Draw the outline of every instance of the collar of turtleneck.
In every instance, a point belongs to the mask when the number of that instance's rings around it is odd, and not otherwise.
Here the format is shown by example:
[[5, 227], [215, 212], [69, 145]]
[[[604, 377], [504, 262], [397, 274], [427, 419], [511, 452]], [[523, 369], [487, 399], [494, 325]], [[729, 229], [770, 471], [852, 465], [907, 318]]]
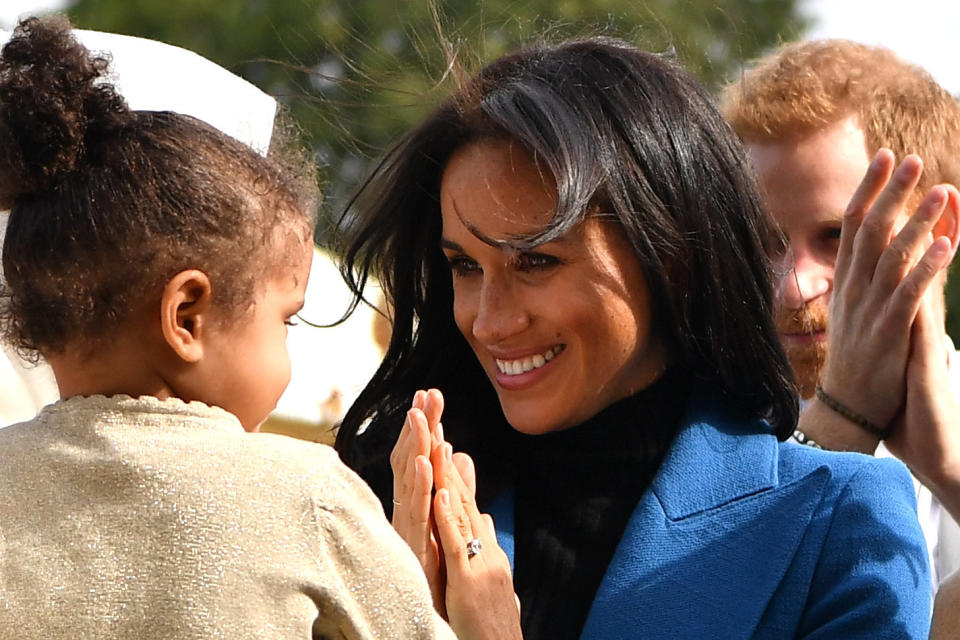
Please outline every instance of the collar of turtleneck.
[[576, 427], [548, 434], [520, 437], [517, 460], [515, 581], [521, 604], [524, 638], [575, 637], [570, 630], [582, 628], [598, 586], [633, 510], [655, 475], [683, 417], [691, 386], [687, 376], [670, 371], [651, 386], [612, 405]]

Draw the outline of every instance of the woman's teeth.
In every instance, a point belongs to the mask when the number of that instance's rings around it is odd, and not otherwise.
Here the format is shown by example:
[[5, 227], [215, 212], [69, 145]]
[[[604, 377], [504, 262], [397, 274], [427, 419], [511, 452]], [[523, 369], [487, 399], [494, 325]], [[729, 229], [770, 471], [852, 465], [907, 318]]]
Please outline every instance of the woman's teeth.
[[551, 360], [563, 350], [564, 345], [560, 344], [553, 347], [541, 354], [537, 354], [514, 360], [507, 360], [495, 359], [496, 365], [501, 373], [509, 375], [518, 375], [541, 367]]

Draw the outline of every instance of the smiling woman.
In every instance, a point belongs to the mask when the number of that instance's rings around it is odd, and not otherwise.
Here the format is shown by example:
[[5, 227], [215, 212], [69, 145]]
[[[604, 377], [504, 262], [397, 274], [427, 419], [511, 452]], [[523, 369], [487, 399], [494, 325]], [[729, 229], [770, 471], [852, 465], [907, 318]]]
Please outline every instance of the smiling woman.
[[[923, 637], [930, 622], [925, 557], [906, 470], [897, 462], [833, 454], [784, 442], [797, 420], [797, 396], [772, 316], [771, 266], [762, 239], [771, 237], [745, 154], [704, 91], [676, 64], [616, 40], [589, 39], [516, 51], [489, 64], [396, 145], [361, 189], [348, 218], [343, 271], [359, 295], [367, 275], [377, 275], [395, 315], [391, 342], [383, 364], [346, 417], [336, 442], [342, 456], [371, 483], [427, 573], [439, 609], [463, 603], [501, 637], [553, 638], [851, 637]], [[476, 505], [496, 517], [496, 534]], [[522, 611], [517, 621], [509, 569]]]

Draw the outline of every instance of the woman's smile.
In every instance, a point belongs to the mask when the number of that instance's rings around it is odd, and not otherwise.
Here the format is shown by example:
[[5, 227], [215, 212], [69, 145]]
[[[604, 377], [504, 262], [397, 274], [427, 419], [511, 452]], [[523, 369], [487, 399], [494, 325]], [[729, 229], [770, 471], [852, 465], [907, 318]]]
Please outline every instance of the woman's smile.
[[515, 358], [494, 358], [497, 367], [501, 374], [508, 376], [517, 376], [535, 369], [539, 369], [558, 355], [559, 355], [566, 345], [558, 344], [540, 353], [535, 353], [531, 356], [527, 356]]

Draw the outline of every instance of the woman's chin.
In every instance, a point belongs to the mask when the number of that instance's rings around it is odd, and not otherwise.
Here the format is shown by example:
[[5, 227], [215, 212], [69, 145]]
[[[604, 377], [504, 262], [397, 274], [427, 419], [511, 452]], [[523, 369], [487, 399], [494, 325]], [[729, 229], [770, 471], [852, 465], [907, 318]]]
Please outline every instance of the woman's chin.
[[514, 430], [527, 435], [538, 435], [563, 430], [574, 425], [562, 420], [554, 419], [543, 411], [542, 405], [538, 406], [516, 406], [517, 403], [500, 403], [508, 422]]

